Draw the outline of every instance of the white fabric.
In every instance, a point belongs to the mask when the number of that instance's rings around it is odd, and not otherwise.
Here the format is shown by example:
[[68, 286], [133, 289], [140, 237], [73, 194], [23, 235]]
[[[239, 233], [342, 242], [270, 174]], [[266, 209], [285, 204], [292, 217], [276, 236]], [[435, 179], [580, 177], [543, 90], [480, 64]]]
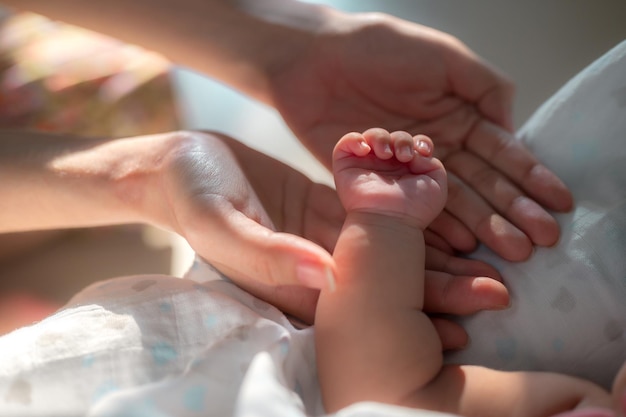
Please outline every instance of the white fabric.
[[[299, 330], [275, 308], [242, 291], [207, 265], [197, 262], [184, 279], [155, 276], [127, 277], [94, 284], [76, 296], [63, 310], [48, 319], [0, 338], [0, 416], [181, 417], [189, 416], [290, 417], [324, 415], [317, 382], [312, 328]], [[500, 261], [483, 249], [478, 256], [499, 266], [512, 292], [514, 306], [508, 311], [479, 314], [465, 322], [473, 341], [467, 351], [451, 356], [449, 360], [483, 364], [506, 369], [546, 369], [582, 375], [607, 384], [626, 356], [625, 342], [626, 310], [626, 221], [624, 191], [626, 187], [626, 42], [599, 60], [542, 107], [521, 132], [528, 146], [573, 188], [578, 204], [574, 213], [558, 216], [564, 234], [557, 248], [539, 250], [530, 261], [516, 265]], [[336, 413], [341, 417], [435, 417], [443, 414], [363, 402]]]
[[[35, 325], [18, 330], [0, 339], [0, 416], [22, 416], [155, 417], [176, 416], [299, 417], [323, 415], [317, 382], [312, 328], [297, 330], [280, 311], [240, 289], [207, 265], [197, 261], [185, 279], [160, 276], [141, 276], [120, 278], [92, 285], [79, 294], [59, 313]], [[339, 415], [345, 417], [411, 416], [415, 411], [374, 404], [362, 404], [342, 411]], [[440, 415], [427, 412], [424, 417]]]
[[484, 312], [463, 321], [472, 341], [469, 349], [449, 357], [450, 362], [474, 363], [507, 370], [538, 370], [555, 371], [584, 377], [610, 388], [615, 375], [626, 358], [626, 43], [625, 41], [583, 71], [536, 111], [518, 134], [527, 146], [546, 165], [565, 181], [573, 192], [576, 206], [573, 212], [556, 216], [562, 229], [562, 238], [554, 248], [539, 248], [526, 263], [508, 263], [500, 260], [483, 247], [476, 257], [492, 264], [500, 270], [512, 295], [512, 308], [501, 312]]

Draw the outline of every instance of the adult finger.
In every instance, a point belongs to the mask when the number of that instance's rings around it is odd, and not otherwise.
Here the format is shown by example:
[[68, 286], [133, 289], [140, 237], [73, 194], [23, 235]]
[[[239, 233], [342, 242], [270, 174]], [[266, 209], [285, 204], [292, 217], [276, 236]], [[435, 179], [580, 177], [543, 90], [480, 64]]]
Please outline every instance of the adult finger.
[[430, 246], [426, 246], [425, 301], [425, 311], [433, 313], [444, 313], [461, 315], [474, 313], [481, 310], [502, 309], [509, 305], [508, 289], [501, 283], [502, 278], [495, 268], [481, 261], [457, 257]]
[[446, 210], [466, 225], [475, 235], [479, 240], [503, 258], [512, 261], [519, 261], [527, 259], [532, 252], [532, 243], [528, 236], [505, 218], [498, 213], [486, 202], [484, 198], [453, 174], [450, 169], [448, 177], [448, 199], [446, 205]]
[[426, 232], [430, 231], [445, 241], [448, 247], [454, 248], [455, 250], [463, 252], [470, 252], [475, 249], [477, 242], [474, 234], [463, 223], [448, 212], [444, 210], [439, 215], [429, 226]]
[[220, 216], [213, 216], [213, 221], [220, 221], [219, 225], [212, 224], [203, 231], [200, 227], [187, 237], [196, 252], [228, 276], [242, 288], [295, 316], [309, 322], [313, 320], [318, 289], [331, 288], [334, 284], [334, 261], [327, 251], [311, 241], [292, 234], [275, 232], [251, 219], [239, 211], [231, 212]]
[[550, 210], [561, 212], [569, 211], [573, 205], [573, 197], [566, 185], [553, 173], [533, 156], [531, 152], [527, 149], [508, 132], [493, 124], [486, 121], [480, 121], [468, 137], [466, 144], [467, 149], [492, 165], [497, 170], [505, 175], [529, 196]]
[[[310, 288], [323, 289], [331, 288], [334, 284], [334, 261], [331, 254], [321, 247], [307, 239], [288, 233], [276, 232], [254, 221], [240, 212], [231, 213], [229, 220], [230, 224], [228, 228], [222, 228], [229, 233], [222, 233], [221, 248], [219, 255], [221, 262], [236, 265], [242, 276], [250, 277], [269, 285], [303, 285]], [[240, 254], [247, 254], [243, 258]]]
[[483, 197], [496, 212], [500, 214], [520, 230], [526, 234], [534, 244], [541, 246], [551, 246], [557, 242], [560, 233], [558, 224], [553, 216], [532, 199], [528, 197], [506, 177], [491, 165], [473, 154], [464, 151], [460, 151], [450, 155], [446, 162], [449, 170], [456, 173], [466, 185]]
[[457, 315], [468, 315], [484, 310], [500, 310], [508, 307], [510, 302], [509, 294], [506, 288], [501, 282], [491, 278], [476, 276], [457, 276], [447, 273], [427, 270], [425, 277], [424, 310], [430, 313], [441, 313]]
[[448, 243], [445, 239], [427, 228], [424, 232], [424, 239], [426, 244], [436, 248], [451, 255], [453, 255], [455, 251]]
[[426, 246], [425, 261], [425, 269], [432, 271], [445, 272], [453, 275], [464, 276], [489, 277], [501, 281], [502, 279], [497, 270], [490, 265], [481, 261], [453, 256], [438, 249], [430, 246]]
[[430, 318], [437, 332], [442, 344], [442, 349], [443, 351], [463, 349], [467, 345], [469, 339], [467, 333], [462, 326], [449, 320], [435, 317], [436, 318]]
[[[298, 286], [278, 286], [268, 285], [256, 280], [236, 280], [237, 285], [250, 293], [274, 306], [286, 314], [295, 318], [305, 324], [310, 325], [314, 322], [316, 307], [319, 296], [319, 290]], [[227, 265], [216, 264], [215, 267], [228, 276], [234, 276], [237, 274]]]
[[512, 112], [515, 87], [511, 80], [502, 73], [475, 54], [456, 38], [452, 38], [449, 44], [451, 48], [446, 48], [449, 73], [449, 78], [453, 92], [469, 102], [474, 103], [483, 116], [508, 130], [513, 131], [513, 121]]

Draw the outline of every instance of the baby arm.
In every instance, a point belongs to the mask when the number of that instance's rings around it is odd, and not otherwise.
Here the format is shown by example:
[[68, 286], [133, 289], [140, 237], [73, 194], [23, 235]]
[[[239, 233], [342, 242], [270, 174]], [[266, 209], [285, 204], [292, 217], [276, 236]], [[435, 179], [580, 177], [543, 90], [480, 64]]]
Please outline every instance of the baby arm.
[[[592, 383], [563, 375], [546, 373], [504, 372], [476, 366], [442, 366], [441, 342], [429, 318], [422, 311], [424, 296], [424, 229], [441, 208], [445, 200], [445, 173], [438, 161], [432, 158], [432, 143], [424, 136], [411, 137], [401, 132], [389, 133], [380, 129], [373, 129], [360, 134], [349, 134], [340, 140], [334, 151], [334, 169], [337, 191], [348, 214], [333, 255], [337, 266], [337, 286], [335, 291], [322, 291], [316, 313], [316, 343], [319, 378], [326, 411], [332, 412], [359, 401], [374, 401], [473, 416], [550, 416], [573, 409], [593, 407], [611, 407], [610, 398], [606, 392]], [[607, 416], [606, 411], [598, 411], [586, 417]]]
[[[403, 403], [414, 389], [427, 383], [438, 373], [442, 364], [442, 352], [439, 339], [429, 318], [419, 310], [421, 302], [418, 288], [423, 276], [413, 265], [422, 255], [402, 248], [415, 248], [416, 242], [422, 240], [421, 234], [415, 231], [406, 231], [391, 222], [387, 227], [374, 224], [379, 220], [364, 214], [349, 215], [335, 250], [337, 265], [337, 289], [333, 292], [323, 291], [318, 302], [316, 321], [316, 335], [319, 373], [324, 400], [328, 411], [334, 411], [355, 402], [369, 400], [398, 404]], [[379, 245], [389, 248], [381, 251], [373, 249]], [[390, 281], [401, 281], [404, 285], [393, 285]]]
[[607, 392], [591, 382], [561, 374], [538, 372], [505, 372], [477, 366], [445, 366], [431, 384], [417, 391], [406, 405], [418, 408], [425, 408], [467, 416], [494, 417], [525, 417], [529, 416], [546, 417], [573, 410], [586, 409], [585, 417], [606, 417], [615, 415], [610, 411], [611, 399]]
[[371, 129], [362, 134], [345, 135], [336, 146], [334, 154], [334, 172], [338, 193], [348, 214], [333, 255], [336, 261], [337, 286], [335, 292], [323, 291], [320, 296], [316, 316], [316, 344], [320, 382], [325, 405], [328, 411], [334, 411], [355, 402], [367, 400], [396, 404], [405, 403], [414, 391], [430, 382], [442, 367], [442, 348], [435, 329], [427, 316], [422, 312], [424, 281], [424, 247], [423, 230], [444, 206], [446, 191], [445, 172], [438, 160], [431, 158], [432, 142], [425, 136], [412, 137], [404, 132], [388, 133], [380, 129]]

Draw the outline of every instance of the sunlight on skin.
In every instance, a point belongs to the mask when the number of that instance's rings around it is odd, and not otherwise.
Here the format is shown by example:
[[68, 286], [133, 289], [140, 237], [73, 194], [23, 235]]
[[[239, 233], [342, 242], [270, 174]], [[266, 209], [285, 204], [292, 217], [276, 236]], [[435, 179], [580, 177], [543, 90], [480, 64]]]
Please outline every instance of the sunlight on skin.
[[510, 229], [508, 226], [508, 222], [502, 217], [500, 215], [493, 213], [489, 218], [489, 227], [493, 232], [493, 234], [499, 236], [503, 236], [507, 234]]

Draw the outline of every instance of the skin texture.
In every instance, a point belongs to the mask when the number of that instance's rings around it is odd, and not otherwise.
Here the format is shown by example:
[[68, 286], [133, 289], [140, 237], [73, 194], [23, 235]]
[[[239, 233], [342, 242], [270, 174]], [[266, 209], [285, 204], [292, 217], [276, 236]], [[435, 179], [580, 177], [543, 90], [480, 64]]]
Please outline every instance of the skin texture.
[[7, 5], [36, 12], [102, 32], [162, 53], [175, 62], [198, 70], [276, 109], [303, 144], [329, 168], [334, 143], [346, 132], [378, 125], [387, 129], [427, 133], [437, 145], [436, 155], [445, 165], [449, 174], [449, 198], [444, 211], [432, 224], [426, 236], [427, 243], [452, 255], [456, 251], [470, 251], [481, 241], [507, 260], [524, 260], [531, 254], [533, 245], [550, 246], [559, 239], [558, 225], [547, 210], [568, 211], [572, 205], [571, 195], [565, 186], [513, 138], [511, 116], [513, 89], [512, 83], [484, 62], [454, 37], [423, 26], [378, 13], [347, 14], [327, 7], [287, 0], [241, 1], [219, 0], [135, 0], [96, 0], [89, 2], [78, 0], [7, 0]]
[[[242, 287], [306, 322], [312, 323], [319, 289], [327, 285], [323, 268], [335, 268], [331, 254], [346, 213], [333, 189], [312, 182], [295, 170], [228, 137], [206, 132], [176, 132], [140, 137], [113, 139], [91, 139], [22, 131], [4, 132], [0, 133], [0, 194], [5, 197], [0, 201], [0, 231], [5, 232], [132, 223], [151, 224], [177, 233], [184, 237], [198, 254], [217, 266]], [[501, 282], [483, 276], [499, 276], [492, 268], [482, 263], [453, 257], [431, 248], [427, 283], [429, 300], [426, 309], [432, 313], [469, 314], [483, 309], [502, 308], [509, 303], [508, 293]], [[449, 348], [462, 347], [467, 341], [464, 331], [453, 323], [437, 319], [437, 327]], [[319, 269], [324, 280], [310, 283], [318, 287], [304, 288], [298, 278], [298, 269], [303, 264]]]
[[437, 332], [424, 312], [424, 230], [443, 208], [446, 200], [447, 184], [445, 171], [440, 161], [432, 157], [432, 141], [424, 135], [412, 136], [405, 132], [389, 133], [381, 129], [370, 129], [361, 134], [352, 133], [343, 137], [336, 146], [334, 153], [334, 173], [338, 194], [348, 214], [333, 254], [337, 265], [337, 285], [334, 291], [326, 289], [321, 293], [316, 314], [316, 347], [318, 370], [324, 404], [329, 413], [360, 401], [374, 401], [469, 416], [548, 416], [574, 409], [591, 413], [596, 416], [610, 414], [611, 398], [603, 389], [587, 381], [559, 374], [520, 372], [503, 372], [476, 366], [443, 365], [442, 344]]
[[[333, 145], [346, 132], [372, 126], [428, 133], [437, 146], [435, 151], [449, 171], [449, 197], [445, 209], [426, 233], [426, 307], [431, 312], [470, 314], [480, 309], [506, 308], [509, 296], [501, 283], [484, 277], [498, 278], [498, 272], [485, 264], [456, 257], [458, 251], [471, 251], [480, 240], [507, 259], [522, 260], [530, 255], [533, 244], [550, 245], [558, 239], [558, 226], [545, 209], [566, 210], [572, 205], [568, 189], [510, 136], [513, 85], [456, 39], [444, 33], [383, 14], [372, 13], [348, 14], [327, 7], [288, 0], [137, 0], [130, 2], [123, 0], [8, 0], [5, 4], [99, 31], [163, 54], [172, 61], [204, 73], [278, 110], [300, 141], [330, 168]], [[311, 323], [319, 290], [331, 284], [335, 263], [330, 255], [345, 214], [333, 190], [312, 184], [306, 178], [242, 147], [223, 143], [224, 138], [196, 133], [176, 132], [147, 138], [93, 141], [79, 145], [69, 137], [42, 146], [36, 138], [4, 153], [10, 162], [2, 167], [10, 178], [9, 200], [29, 209], [4, 213], [3, 227], [14, 230], [145, 222], [172, 230], [187, 239], [195, 250], [250, 291]], [[447, 348], [461, 347], [468, 341], [464, 331], [452, 322], [432, 319]], [[233, 254], [246, 250], [245, 261]], [[32, 207], [47, 208], [43, 214]]]

